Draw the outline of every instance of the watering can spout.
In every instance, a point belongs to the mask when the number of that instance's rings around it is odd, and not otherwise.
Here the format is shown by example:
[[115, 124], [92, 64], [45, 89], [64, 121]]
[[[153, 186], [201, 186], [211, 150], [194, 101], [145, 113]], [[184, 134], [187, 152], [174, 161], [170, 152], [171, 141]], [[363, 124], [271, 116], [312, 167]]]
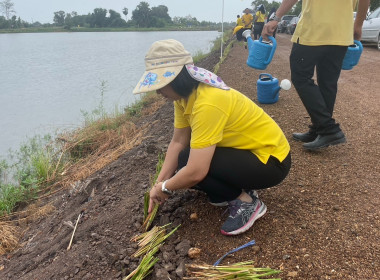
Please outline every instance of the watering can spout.
[[253, 42], [254, 42], [251, 36], [251, 30], [247, 29], [249, 30], [245, 30], [242, 34], [242, 36], [246, 38], [248, 46], [249, 53], [250, 51], [251, 53], [251, 49], [253, 46]]

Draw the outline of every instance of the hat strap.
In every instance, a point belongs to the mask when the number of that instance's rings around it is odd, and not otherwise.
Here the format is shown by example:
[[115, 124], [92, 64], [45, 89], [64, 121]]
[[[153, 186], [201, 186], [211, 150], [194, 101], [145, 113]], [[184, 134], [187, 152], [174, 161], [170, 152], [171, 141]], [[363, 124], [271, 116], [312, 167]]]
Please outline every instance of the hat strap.
[[225, 90], [229, 90], [230, 88], [223, 81], [220, 77], [213, 73], [203, 68], [198, 67], [192, 64], [185, 64], [186, 68], [189, 74], [196, 80], [203, 83], [207, 84], [211, 86]]

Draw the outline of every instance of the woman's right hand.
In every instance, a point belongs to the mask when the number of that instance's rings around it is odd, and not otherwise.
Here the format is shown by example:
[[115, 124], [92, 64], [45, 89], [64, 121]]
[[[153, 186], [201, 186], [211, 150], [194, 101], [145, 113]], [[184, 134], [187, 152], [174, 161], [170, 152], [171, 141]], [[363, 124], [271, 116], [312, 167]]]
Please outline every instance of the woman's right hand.
[[162, 204], [166, 201], [169, 196], [161, 191], [162, 186], [163, 182], [159, 182], [155, 184], [155, 186], [151, 189], [150, 194], [150, 198], [148, 211], [149, 213], [152, 211], [156, 204]]

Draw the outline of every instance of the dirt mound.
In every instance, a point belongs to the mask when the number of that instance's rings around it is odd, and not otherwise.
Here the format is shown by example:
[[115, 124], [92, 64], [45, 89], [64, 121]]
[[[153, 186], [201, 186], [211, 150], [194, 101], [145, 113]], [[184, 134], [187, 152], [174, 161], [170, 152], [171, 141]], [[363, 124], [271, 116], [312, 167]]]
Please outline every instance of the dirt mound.
[[[254, 239], [257, 245], [244, 249], [225, 259], [223, 263], [252, 260], [260, 267], [270, 267], [283, 270], [282, 279], [379, 279], [380, 229], [379, 208], [380, 149], [379, 140], [380, 100], [379, 87], [380, 54], [376, 49], [365, 47], [360, 64], [351, 71], [342, 72], [339, 87], [335, 116], [346, 134], [349, 143], [316, 153], [305, 152], [299, 143], [291, 140], [291, 133], [306, 130], [309, 120], [294, 88], [286, 92], [281, 90], [279, 102], [271, 105], [261, 105], [267, 113], [275, 119], [288, 137], [292, 150], [293, 165], [289, 175], [279, 186], [258, 193], [268, 207], [267, 215], [256, 222], [252, 229], [240, 236], [226, 237], [219, 233], [220, 227], [225, 218], [224, 209], [211, 206], [203, 194], [191, 190], [179, 192], [160, 209], [155, 223], [161, 225], [171, 222], [173, 226], [181, 224], [177, 232], [169, 238], [158, 254], [159, 260], [150, 279], [180, 279], [184, 273], [184, 264], [193, 261], [186, 256], [190, 246], [202, 249], [199, 260], [211, 264], [227, 252]], [[83, 181], [51, 198], [56, 211], [30, 225], [22, 238], [23, 246], [13, 253], [0, 257], [0, 279], [121, 279], [137, 266], [139, 260], [130, 256], [137, 250], [137, 245], [129, 239], [140, 231], [143, 217], [143, 194], [150, 186], [149, 177], [154, 174], [158, 156], [166, 150], [172, 134], [173, 109], [171, 103], [167, 102], [151, 115], [140, 119], [136, 126], [149, 126], [143, 142], [100, 171]], [[256, 93], [256, 81], [261, 72], [250, 68], [245, 63], [248, 53], [241, 44], [235, 43], [228, 57], [222, 65], [218, 73], [228, 85], [239, 90], [257, 102]], [[278, 47], [273, 61], [264, 72], [271, 74], [279, 79], [290, 78], [289, 64], [288, 60], [291, 46], [288, 34], [278, 34]], [[73, 229], [69, 224], [74, 224], [81, 213], [72, 248], [67, 250]], [[212, 62], [203, 62], [199, 66], [212, 69]], [[190, 220], [190, 213], [197, 213], [198, 220]]]

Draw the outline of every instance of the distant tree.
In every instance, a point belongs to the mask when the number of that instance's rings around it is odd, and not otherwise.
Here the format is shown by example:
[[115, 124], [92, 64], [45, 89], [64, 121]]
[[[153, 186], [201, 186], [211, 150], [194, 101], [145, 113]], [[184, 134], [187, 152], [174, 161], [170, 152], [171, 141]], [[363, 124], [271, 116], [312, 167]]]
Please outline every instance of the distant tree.
[[380, 7], [380, 0], [370, 0], [370, 11], [373, 11], [379, 7]]
[[269, 6], [269, 2], [266, 0], [253, 0], [251, 4], [254, 10], [257, 10], [257, 7], [260, 5], [264, 5], [264, 6], [267, 11], [268, 8], [267, 7]]
[[291, 11], [291, 15], [292, 14], [297, 16], [300, 15], [300, 14], [302, 10], [302, 1], [303, 0], [299, 1], [295, 4], [297, 5], [294, 5]]
[[168, 9], [167, 7], [163, 5], [160, 5], [156, 7], [152, 7], [151, 12], [151, 17], [154, 17], [158, 19], [161, 19], [167, 23], [171, 23], [172, 22], [171, 18], [168, 13]]
[[17, 19], [16, 15], [13, 15], [11, 19], [11, 28], [17, 28]]
[[129, 8], [124, 7], [122, 11], [122, 12], [125, 16], [127, 21], [128, 9]]
[[106, 16], [107, 14], [107, 10], [105, 9], [100, 8], [96, 8], [92, 14], [91, 15], [91, 19], [90, 21], [91, 27], [105, 27], [107, 22]]
[[275, 8], [277, 10], [279, 7], [281, 3], [276, 1], [272, 1], [270, 4], [269, 2], [267, 6], [265, 6], [267, 14], [268, 17], [268, 13], [272, 10], [270, 9]]
[[71, 14], [69, 13], [67, 13], [65, 17], [64, 23], [65, 27], [65, 29], [69, 29], [74, 25], [73, 22], [73, 18]]
[[63, 26], [65, 22], [65, 12], [63, 11], [57, 11], [59, 12], [54, 12], [54, 16], [53, 20], [56, 25], [59, 26]]
[[132, 20], [136, 23], [138, 27], [149, 27], [150, 25], [150, 15], [151, 9], [149, 8], [149, 4], [146, 2], [140, 2], [140, 3], [136, 8], [136, 9], [132, 11]]
[[126, 23], [124, 19], [122, 19], [120, 13], [117, 12], [111, 9], [109, 11], [110, 17], [109, 15], [108, 24], [106, 24], [110, 27], [122, 27], [126, 25]]
[[13, 13], [14, 14], [16, 13], [14, 9], [13, 10], [14, 4], [11, 0], [4, 0], [0, 2], [0, 9], [1, 11], [5, 16], [8, 21], [11, 17]]

